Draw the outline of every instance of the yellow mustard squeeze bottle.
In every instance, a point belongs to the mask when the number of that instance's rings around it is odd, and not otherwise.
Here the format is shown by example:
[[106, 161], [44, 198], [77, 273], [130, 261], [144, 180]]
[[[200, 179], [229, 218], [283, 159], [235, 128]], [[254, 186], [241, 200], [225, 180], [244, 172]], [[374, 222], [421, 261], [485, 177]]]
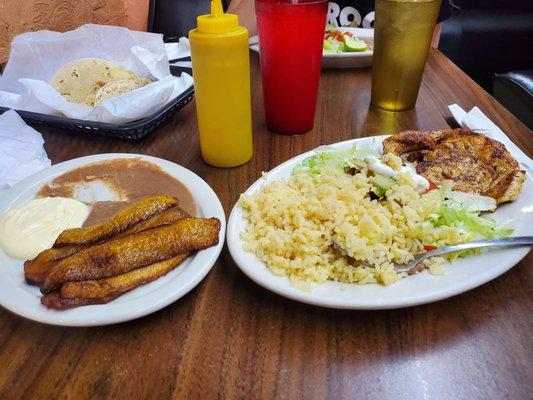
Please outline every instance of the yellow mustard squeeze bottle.
[[198, 122], [202, 157], [206, 163], [218, 167], [233, 167], [241, 165], [250, 160], [253, 154], [252, 139], [249, 50], [247, 29], [239, 25], [237, 15], [224, 13], [220, 0], [212, 0], [211, 5], [211, 14], [197, 16], [197, 27], [189, 32]]

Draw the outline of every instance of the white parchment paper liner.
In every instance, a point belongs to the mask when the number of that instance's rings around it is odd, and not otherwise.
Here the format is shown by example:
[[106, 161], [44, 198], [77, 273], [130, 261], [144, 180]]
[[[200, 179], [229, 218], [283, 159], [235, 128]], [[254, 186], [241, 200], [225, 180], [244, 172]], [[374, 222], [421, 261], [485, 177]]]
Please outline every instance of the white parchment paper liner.
[[[113, 26], [86, 24], [75, 30], [63, 33], [48, 31], [27, 32], [15, 37], [12, 44], [10, 57], [3, 74], [0, 78], [0, 106], [54, 115], [63, 115], [71, 118], [112, 123], [125, 123], [145, 117], [153, 113], [193, 85], [193, 77], [183, 72], [179, 78], [170, 74], [167, 52], [160, 34], [131, 31], [125, 28]], [[57, 70], [70, 61], [88, 57], [100, 58], [123, 66], [138, 75], [156, 81], [144, 87], [107, 100], [94, 107], [69, 102], [47, 83]]]

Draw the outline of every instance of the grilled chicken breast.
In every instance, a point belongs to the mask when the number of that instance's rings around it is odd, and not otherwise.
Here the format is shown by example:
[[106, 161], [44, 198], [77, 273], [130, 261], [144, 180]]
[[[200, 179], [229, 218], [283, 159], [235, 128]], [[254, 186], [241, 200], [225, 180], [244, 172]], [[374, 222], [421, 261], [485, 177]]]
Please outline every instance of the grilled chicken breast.
[[521, 192], [522, 185], [525, 179], [525, 172], [521, 170], [518, 163], [506, 149], [503, 144], [478, 133], [463, 129], [441, 130], [424, 132], [418, 131], [403, 131], [384, 140], [383, 145], [383, 151], [400, 155], [410, 153], [407, 157], [409, 161], [416, 161], [416, 172], [439, 185], [447, 184], [454, 190], [483, 195], [494, 198], [498, 204], [516, 200]]

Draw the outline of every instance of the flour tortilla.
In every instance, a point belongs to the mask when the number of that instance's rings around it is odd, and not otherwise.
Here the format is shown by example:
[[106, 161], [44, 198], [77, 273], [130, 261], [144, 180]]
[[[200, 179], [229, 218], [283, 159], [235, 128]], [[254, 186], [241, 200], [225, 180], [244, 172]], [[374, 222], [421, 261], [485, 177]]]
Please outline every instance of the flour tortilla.
[[107, 99], [132, 91], [139, 88], [139, 83], [135, 81], [131, 80], [120, 80], [108, 83], [100, 88], [95, 94], [94, 105], [96, 105]]
[[[50, 85], [53, 87], [69, 101], [75, 103], [80, 103], [92, 106], [108, 98], [113, 97], [134, 90], [151, 82], [150, 80], [141, 77], [119, 65], [97, 58], [84, 58], [71, 61], [59, 69], [54, 75], [50, 81]], [[97, 102], [97, 95], [104, 86], [116, 82], [120, 82], [101, 92]]]

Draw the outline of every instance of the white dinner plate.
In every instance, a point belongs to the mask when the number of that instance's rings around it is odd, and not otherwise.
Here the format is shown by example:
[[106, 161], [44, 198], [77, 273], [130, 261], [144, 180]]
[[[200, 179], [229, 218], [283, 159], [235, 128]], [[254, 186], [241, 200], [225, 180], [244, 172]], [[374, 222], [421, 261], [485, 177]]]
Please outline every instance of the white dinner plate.
[[[388, 309], [404, 307], [433, 302], [459, 294], [488, 282], [505, 272], [518, 263], [528, 252], [529, 248], [520, 248], [492, 251], [458, 260], [452, 264], [445, 264], [446, 274], [442, 276], [431, 275], [427, 271], [405, 278], [389, 286], [374, 284], [363, 285], [340, 283], [330, 281], [320, 284], [313, 284], [313, 289], [308, 292], [298, 289], [291, 285], [287, 277], [274, 275], [254, 254], [244, 251], [240, 233], [247, 224], [244, 211], [237, 203], [231, 213], [228, 221], [227, 240], [230, 253], [241, 270], [250, 278], [258, 284], [273, 292], [291, 299], [314, 305], [343, 309]], [[501, 205], [492, 216], [497, 222], [503, 222], [513, 218], [514, 236], [533, 235], [533, 180], [528, 172], [519, 200], [512, 203]], [[289, 177], [293, 167], [304, 159], [312, 155], [313, 150], [295, 157], [280, 165], [255, 182], [244, 194], [250, 195], [256, 193], [265, 183]], [[350, 149], [354, 144], [374, 147], [381, 152], [381, 143], [386, 136], [355, 139], [330, 145], [338, 149]]]
[[[322, 61], [322, 68], [354, 68], [367, 67], [372, 65], [373, 48], [374, 40], [374, 29], [359, 28], [341, 27], [340, 30], [344, 32], [350, 32], [370, 45], [370, 50], [363, 52], [350, 52], [334, 54], [323, 54]], [[250, 37], [250, 49], [256, 52], [259, 52], [259, 45], [257, 36]]]
[[81, 157], [54, 165], [25, 179], [0, 196], [0, 215], [11, 208], [25, 203], [34, 198], [36, 192], [45, 184], [64, 172], [93, 162], [121, 158], [138, 158], [153, 163], [184, 184], [192, 194], [200, 217], [217, 217], [221, 222], [221, 226], [218, 245], [198, 252], [166, 275], [150, 283], [141, 286], [121, 296], [108, 304], [85, 306], [62, 311], [48, 309], [40, 303], [41, 294], [38, 288], [24, 283], [23, 262], [10, 257], [0, 249], [0, 305], [17, 314], [33, 320], [54, 325], [73, 326], [95, 326], [117, 323], [141, 317], [154, 312], [172, 303], [193, 289], [209, 272], [220, 253], [224, 243], [226, 222], [223, 208], [217, 196], [207, 183], [197, 175], [185, 168], [169, 161], [145, 155], [113, 153]]

